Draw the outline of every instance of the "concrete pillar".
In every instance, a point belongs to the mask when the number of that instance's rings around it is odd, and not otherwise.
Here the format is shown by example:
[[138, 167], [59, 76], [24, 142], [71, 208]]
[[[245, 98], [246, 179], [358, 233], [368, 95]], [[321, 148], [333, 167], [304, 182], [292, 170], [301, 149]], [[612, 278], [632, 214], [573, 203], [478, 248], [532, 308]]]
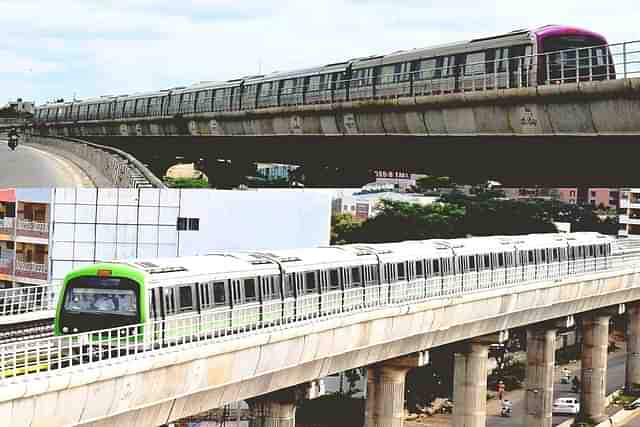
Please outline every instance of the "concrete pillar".
[[640, 303], [636, 303], [628, 306], [627, 342], [626, 372], [625, 383], [625, 393], [632, 395], [636, 395], [640, 394]]
[[472, 342], [464, 345], [466, 348], [454, 355], [454, 383], [453, 398], [454, 402], [453, 415], [453, 427], [486, 427], [487, 366], [488, 356], [488, 345], [484, 343]]
[[597, 424], [607, 419], [605, 412], [605, 402], [607, 367], [607, 356], [610, 314], [595, 314], [583, 318], [582, 324], [583, 344], [581, 362], [581, 378], [580, 412], [579, 420], [589, 423]]
[[528, 427], [552, 427], [553, 387], [554, 380], [556, 329], [541, 327], [532, 327], [527, 329], [527, 355], [525, 412], [524, 425]]
[[423, 366], [428, 363], [428, 352], [421, 352], [412, 355], [386, 361], [367, 367], [367, 389], [365, 409], [365, 422], [364, 427], [404, 427], [404, 422], [405, 381], [407, 372], [412, 368]]
[[250, 410], [251, 415], [249, 425], [249, 427], [295, 427], [295, 419], [296, 407], [295, 390], [289, 389], [278, 391], [247, 400]]

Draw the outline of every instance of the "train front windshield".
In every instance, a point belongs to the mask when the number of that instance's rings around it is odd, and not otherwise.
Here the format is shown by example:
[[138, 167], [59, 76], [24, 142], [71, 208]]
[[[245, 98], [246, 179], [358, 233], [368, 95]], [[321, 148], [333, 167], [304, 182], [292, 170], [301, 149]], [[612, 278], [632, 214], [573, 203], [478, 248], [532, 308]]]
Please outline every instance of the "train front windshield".
[[139, 300], [139, 287], [137, 283], [127, 278], [101, 277], [90, 276], [73, 279], [67, 285], [59, 320], [58, 330], [63, 333], [73, 333], [118, 327], [139, 323], [140, 319]]
[[566, 82], [575, 82], [577, 75], [581, 81], [614, 79], [615, 75], [613, 63], [608, 49], [605, 45], [607, 40], [587, 35], [561, 35], [547, 37], [542, 40], [542, 52], [547, 54], [541, 63], [543, 67], [541, 71], [545, 77], [548, 73], [551, 81], [559, 83]]

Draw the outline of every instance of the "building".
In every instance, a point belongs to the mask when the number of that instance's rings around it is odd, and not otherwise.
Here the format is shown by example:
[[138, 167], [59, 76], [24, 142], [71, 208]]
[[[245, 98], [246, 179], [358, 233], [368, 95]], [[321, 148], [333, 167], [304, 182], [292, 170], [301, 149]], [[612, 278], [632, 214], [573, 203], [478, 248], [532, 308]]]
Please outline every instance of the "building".
[[368, 193], [339, 194], [334, 197], [332, 204], [332, 212], [335, 214], [343, 214], [347, 213], [357, 218], [364, 220], [377, 215], [379, 206], [382, 200], [386, 200], [420, 204], [425, 205], [432, 204], [440, 198], [436, 196], [424, 196], [420, 194], [405, 193], [401, 193], [382, 191], [384, 192], [366, 192]]
[[616, 188], [534, 188], [503, 188], [506, 198], [517, 200], [532, 199], [558, 200], [565, 203], [574, 204], [589, 204], [596, 208], [615, 209], [619, 208], [620, 198], [620, 189]]
[[43, 285], [48, 282], [48, 260], [50, 237], [50, 219], [49, 190], [39, 190], [20, 189], [16, 190], [0, 190], [0, 288], [4, 288], [16, 286]]
[[171, 257], [204, 254], [215, 249], [291, 248], [328, 245], [330, 236], [330, 212], [331, 194], [326, 192], [285, 190], [253, 191], [234, 191], [194, 189], [13, 189], [0, 191], [0, 285], [6, 287], [60, 282], [73, 269], [100, 261], [117, 259]]
[[625, 213], [619, 215], [619, 220], [621, 228], [619, 234], [624, 236], [640, 238], [640, 188], [632, 188], [627, 191], [623, 191], [621, 197], [620, 210]]
[[15, 101], [10, 101], [4, 108], [12, 108], [15, 112], [20, 114], [23, 113], [33, 114], [35, 106], [34, 102], [28, 101], [23, 101], [20, 97]]

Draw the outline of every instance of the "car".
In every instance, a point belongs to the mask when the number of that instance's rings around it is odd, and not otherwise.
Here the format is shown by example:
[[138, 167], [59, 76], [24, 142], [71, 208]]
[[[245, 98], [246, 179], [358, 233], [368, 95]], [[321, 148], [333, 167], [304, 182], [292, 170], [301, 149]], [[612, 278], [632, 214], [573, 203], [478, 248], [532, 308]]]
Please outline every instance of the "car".
[[580, 405], [578, 397], [563, 397], [555, 400], [553, 404], [552, 411], [553, 414], [578, 414], [580, 410]]

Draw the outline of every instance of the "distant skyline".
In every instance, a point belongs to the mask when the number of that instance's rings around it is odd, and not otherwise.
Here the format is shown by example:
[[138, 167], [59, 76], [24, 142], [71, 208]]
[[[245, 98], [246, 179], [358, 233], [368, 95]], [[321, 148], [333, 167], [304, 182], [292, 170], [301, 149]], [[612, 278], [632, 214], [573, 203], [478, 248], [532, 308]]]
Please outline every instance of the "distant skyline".
[[578, 0], [521, 2], [498, 0], [492, 5], [469, 0], [446, 4], [426, 0], [329, 0], [317, 2], [276, 0], [183, 0], [179, 2], [167, 0], [116, 0], [112, 2], [93, 0], [0, 0], [0, 23], [4, 36], [0, 42], [0, 104], [19, 97], [41, 103], [59, 98], [68, 99], [151, 91], [213, 80], [226, 80], [252, 74], [289, 70], [325, 64], [356, 57], [422, 47], [550, 24], [568, 24], [600, 32], [612, 42], [640, 39], [636, 21], [637, 4], [629, 0], [618, 1], [613, 8], [606, 1], [594, 5]]

